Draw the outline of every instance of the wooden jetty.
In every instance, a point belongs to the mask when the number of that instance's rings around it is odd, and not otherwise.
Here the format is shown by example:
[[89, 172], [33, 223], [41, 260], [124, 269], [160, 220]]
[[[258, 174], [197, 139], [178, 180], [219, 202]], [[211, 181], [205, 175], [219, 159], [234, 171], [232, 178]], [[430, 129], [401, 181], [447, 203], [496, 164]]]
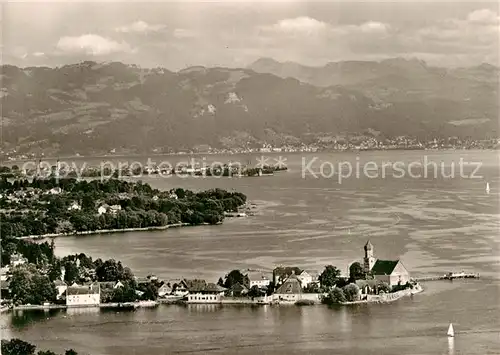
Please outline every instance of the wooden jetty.
[[479, 273], [467, 273], [463, 272], [457, 273], [450, 272], [450, 273], [444, 275], [438, 276], [439, 275], [433, 276], [420, 277], [413, 279], [418, 282], [426, 281], [447, 280], [459, 279], [472, 278], [478, 278], [480, 277]]

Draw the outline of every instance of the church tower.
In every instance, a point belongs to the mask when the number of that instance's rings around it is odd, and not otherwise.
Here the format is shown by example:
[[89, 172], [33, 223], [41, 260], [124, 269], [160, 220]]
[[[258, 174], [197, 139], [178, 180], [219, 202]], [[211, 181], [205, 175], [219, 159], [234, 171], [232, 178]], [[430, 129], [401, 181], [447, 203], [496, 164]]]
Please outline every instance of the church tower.
[[365, 254], [364, 261], [364, 269], [365, 273], [366, 273], [370, 272], [374, 265], [376, 261], [374, 257], [374, 250], [373, 245], [368, 240], [364, 247]]

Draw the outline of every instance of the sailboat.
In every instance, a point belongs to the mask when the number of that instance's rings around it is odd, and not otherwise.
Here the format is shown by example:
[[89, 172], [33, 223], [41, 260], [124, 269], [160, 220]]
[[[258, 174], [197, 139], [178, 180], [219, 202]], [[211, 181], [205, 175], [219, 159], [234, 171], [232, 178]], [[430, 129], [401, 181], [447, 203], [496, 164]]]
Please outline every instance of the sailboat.
[[450, 337], [454, 337], [454, 332], [453, 325], [450, 323], [447, 334], [449, 338]]
[[486, 193], [489, 194], [490, 192], [490, 186], [488, 182], [486, 184]]

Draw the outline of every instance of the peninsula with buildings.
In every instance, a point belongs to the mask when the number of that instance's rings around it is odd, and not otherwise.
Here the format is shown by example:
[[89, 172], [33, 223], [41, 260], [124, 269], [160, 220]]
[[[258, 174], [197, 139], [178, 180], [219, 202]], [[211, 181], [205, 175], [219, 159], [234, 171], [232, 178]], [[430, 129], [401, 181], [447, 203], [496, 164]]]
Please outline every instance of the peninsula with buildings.
[[201, 304], [298, 305], [331, 304], [345, 305], [355, 303], [390, 302], [422, 291], [420, 284], [410, 277], [410, 273], [400, 260], [383, 260], [375, 258], [373, 245], [368, 241], [364, 247], [363, 261], [352, 263], [349, 267], [349, 275], [342, 275], [338, 267], [328, 264], [321, 272], [304, 269], [298, 266], [278, 266], [271, 271], [255, 270], [233, 270], [221, 277], [216, 283], [201, 279], [161, 279], [154, 275], [137, 278], [130, 269], [115, 260], [95, 260], [84, 254], [77, 254], [58, 259], [54, 254], [54, 245], [18, 239], [8, 239], [2, 246], [1, 292], [3, 310], [92, 307], [133, 309], [139, 307], [155, 307], [162, 303]]
[[2, 221], [0, 228], [3, 240], [10, 237], [20, 238], [52, 237], [73, 234], [85, 234], [124, 231], [165, 229], [171, 227], [206, 224], [220, 224], [228, 214], [241, 213], [247, 208], [245, 195], [238, 192], [230, 192], [220, 189], [194, 192], [180, 188], [167, 191], [160, 191], [143, 182], [128, 182], [117, 179], [85, 181], [73, 178], [57, 179], [53, 177], [45, 179], [19, 179], [11, 181], [4, 177], [0, 182], [0, 217]]

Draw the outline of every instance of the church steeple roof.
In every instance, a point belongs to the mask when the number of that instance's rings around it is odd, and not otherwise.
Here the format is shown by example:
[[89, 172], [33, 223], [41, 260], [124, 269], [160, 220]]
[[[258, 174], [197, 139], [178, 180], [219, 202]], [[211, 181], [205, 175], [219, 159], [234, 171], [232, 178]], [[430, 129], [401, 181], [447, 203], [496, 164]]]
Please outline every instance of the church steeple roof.
[[373, 250], [373, 246], [370, 241], [371, 240], [368, 240], [364, 247], [365, 251], [368, 250]]

